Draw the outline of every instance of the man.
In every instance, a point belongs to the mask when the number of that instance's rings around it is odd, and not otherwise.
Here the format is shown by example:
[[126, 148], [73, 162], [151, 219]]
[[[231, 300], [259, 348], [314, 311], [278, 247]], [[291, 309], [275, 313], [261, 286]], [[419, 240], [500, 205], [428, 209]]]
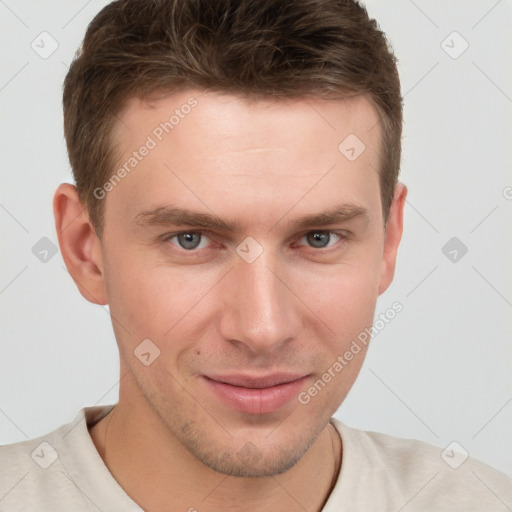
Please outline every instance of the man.
[[111, 3], [93, 19], [63, 87], [65, 135], [77, 187], [63, 183], [53, 197], [56, 227], [63, 259], [81, 294], [90, 302], [109, 306], [121, 360], [120, 400], [115, 406], [84, 408], [73, 423], [35, 440], [2, 447], [2, 510], [290, 511], [387, 510], [506, 510], [512, 503], [512, 482], [503, 474], [470, 458], [453, 470], [439, 457], [439, 449], [423, 443], [349, 428], [332, 417], [349, 392], [363, 363], [378, 296], [391, 284], [402, 230], [406, 187], [397, 181], [400, 162], [402, 107], [396, 63], [383, 35], [359, 3], [333, 0], [237, 2], [215, 1], [128, 0]]

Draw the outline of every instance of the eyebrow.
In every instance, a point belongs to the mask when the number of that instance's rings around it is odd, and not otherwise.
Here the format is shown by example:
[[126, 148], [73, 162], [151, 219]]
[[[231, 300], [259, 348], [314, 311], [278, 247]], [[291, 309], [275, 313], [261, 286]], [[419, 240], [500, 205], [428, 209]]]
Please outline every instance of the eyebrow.
[[[135, 215], [134, 219], [136, 224], [142, 227], [177, 225], [175, 226], [191, 226], [205, 229], [209, 229], [233, 232], [241, 231], [241, 223], [234, 221], [227, 221], [213, 214], [194, 211], [182, 208], [162, 206], [154, 209], [143, 211]], [[287, 226], [296, 229], [302, 229], [315, 226], [323, 226], [348, 221], [357, 217], [367, 216], [367, 209], [351, 203], [344, 203], [322, 212], [304, 215], [289, 221]]]

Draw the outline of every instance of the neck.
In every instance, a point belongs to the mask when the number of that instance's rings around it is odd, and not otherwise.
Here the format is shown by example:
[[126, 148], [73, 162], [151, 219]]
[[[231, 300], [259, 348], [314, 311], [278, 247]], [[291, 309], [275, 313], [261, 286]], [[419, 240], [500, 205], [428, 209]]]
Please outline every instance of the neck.
[[251, 478], [235, 477], [219, 473], [204, 465], [169, 433], [157, 416], [144, 400], [124, 402], [121, 395], [119, 403], [108, 415], [90, 429], [90, 435], [99, 453], [112, 475], [132, 499], [147, 512], [168, 509], [170, 501], [174, 510], [185, 510], [207, 512], [220, 510], [289, 512], [294, 511], [320, 511], [328, 498], [337, 479], [341, 464], [341, 440], [335, 428], [329, 423], [302, 458], [288, 471], [276, 476]]

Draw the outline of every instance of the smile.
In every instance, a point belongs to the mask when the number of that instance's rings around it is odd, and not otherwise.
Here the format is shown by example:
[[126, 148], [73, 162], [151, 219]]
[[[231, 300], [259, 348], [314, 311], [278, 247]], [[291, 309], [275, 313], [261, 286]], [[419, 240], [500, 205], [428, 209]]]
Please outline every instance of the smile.
[[214, 395], [231, 408], [246, 414], [268, 414], [279, 410], [295, 398], [309, 376], [293, 374], [273, 374], [261, 377], [253, 377], [241, 375], [204, 376], [204, 381]]

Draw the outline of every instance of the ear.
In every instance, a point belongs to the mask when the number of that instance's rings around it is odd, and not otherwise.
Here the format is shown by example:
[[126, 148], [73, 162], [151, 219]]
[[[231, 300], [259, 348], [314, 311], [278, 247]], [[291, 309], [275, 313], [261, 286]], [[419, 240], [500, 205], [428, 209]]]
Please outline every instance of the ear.
[[102, 247], [99, 239], [96, 234], [86, 209], [80, 200], [75, 186], [64, 182], [57, 189], [54, 196], [53, 207], [56, 230], [60, 248], [64, 261], [69, 272], [83, 297], [93, 303], [103, 305], [108, 304], [104, 279]]
[[402, 183], [398, 183], [395, 188], [394, 198], [391, 205], [385, 229], [385, 240], [383, 253], [383, 257], [381, 265], [381, 273], [379, 287], [379, 295], [383, 293], [389, 286], [393, 280], [395, 269], [397, 253], [403, 230], [403, 213], [407, 192], [406, 186]]

